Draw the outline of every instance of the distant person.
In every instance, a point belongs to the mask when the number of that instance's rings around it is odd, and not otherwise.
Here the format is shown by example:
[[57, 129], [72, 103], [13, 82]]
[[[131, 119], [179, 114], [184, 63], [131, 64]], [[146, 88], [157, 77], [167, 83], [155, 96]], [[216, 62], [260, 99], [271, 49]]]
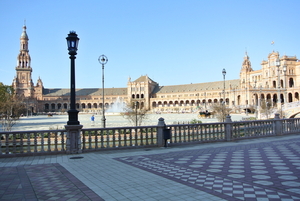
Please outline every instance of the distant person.
[[95, 123], [94, 124], [95, 120], [95, 118], [93, 114], [91, 117], [91, 124], [94, 125]]

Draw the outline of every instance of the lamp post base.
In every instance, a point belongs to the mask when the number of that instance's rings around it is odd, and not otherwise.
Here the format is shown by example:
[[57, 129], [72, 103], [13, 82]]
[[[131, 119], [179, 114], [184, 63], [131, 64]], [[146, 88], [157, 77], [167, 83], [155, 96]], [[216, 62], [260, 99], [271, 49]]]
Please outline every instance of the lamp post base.
[[68, 112], [69, 118], [69, 122], [68, 120], [67, 125], [79, 125], [80, 123], [78, 120], [78, 113], [80, 112], [75, 109], [70, 109]]

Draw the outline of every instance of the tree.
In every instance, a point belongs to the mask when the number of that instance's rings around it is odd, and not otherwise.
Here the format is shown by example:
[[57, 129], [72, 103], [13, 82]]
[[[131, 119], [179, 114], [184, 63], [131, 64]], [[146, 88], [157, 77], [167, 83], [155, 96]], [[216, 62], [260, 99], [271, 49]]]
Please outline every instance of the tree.
[[25, 109], [26, 108], [22, 98], [15, 95], [14, 90], [12, 86], [4, 85], [4, 84], [0, 82], [0, 118], [3, 132], [4, 131], [11, 131], [12, 127], [16, 124], [20, 116], [20, 114], [24, 113]]
[[137, 126], [141, 126], [143, 120], [147, 118], [147, 114], [148, 110], [144, 109], [138, 109], [138, 103], [134, 102], [132, 102], [128, 104], [127, 105], [124, 109], [124, 110], [125, 111], [120, 113], [122, 117], [128, 120], [133, 123], [133, 125]]
[[274, 106], [272, 106], [272, 103], [270, 99], [266, 100], [268, 101], [264, 100], [261, 100], [260, 113], [264, 115], [268, 119], [271, 114], [274, 113]]
[[211, 108], [212, 112], [213, 110], [214, 115], [217, 119], [218, 121], [222, 122], [222, 121], [224, 122], [226, 118], [226, 116], [230, 113], [231, 109], [227, 107], [225, 106], [227, 105], [221, 104], [213, 104]]

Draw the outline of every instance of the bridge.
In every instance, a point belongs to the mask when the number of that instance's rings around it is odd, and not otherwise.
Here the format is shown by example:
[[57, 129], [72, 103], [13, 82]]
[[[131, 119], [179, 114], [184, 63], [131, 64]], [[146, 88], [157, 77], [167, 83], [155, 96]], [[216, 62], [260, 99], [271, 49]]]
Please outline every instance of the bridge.
[[287, 118], [293, 118], [298, 114], [300, 113], [300, 102], [289, 102], [291, 103], [286, 103], [283, 105], [282, 106], [282, 111], [284, 112], [284, 116]]

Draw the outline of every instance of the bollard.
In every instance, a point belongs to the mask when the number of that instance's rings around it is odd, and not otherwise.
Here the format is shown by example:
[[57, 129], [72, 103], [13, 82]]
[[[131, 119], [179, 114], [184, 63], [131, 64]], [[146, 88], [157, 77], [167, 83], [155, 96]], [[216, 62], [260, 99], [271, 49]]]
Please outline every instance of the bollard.
[[164, 146], [164, 142], [163, 131], [166, 125], [165, 126], [164, 117], [163, 119], [162, 117], [158, 119], [158, 123], [157, 128], [158, 126], [157, 135], [157, 146], [161, 147]]

